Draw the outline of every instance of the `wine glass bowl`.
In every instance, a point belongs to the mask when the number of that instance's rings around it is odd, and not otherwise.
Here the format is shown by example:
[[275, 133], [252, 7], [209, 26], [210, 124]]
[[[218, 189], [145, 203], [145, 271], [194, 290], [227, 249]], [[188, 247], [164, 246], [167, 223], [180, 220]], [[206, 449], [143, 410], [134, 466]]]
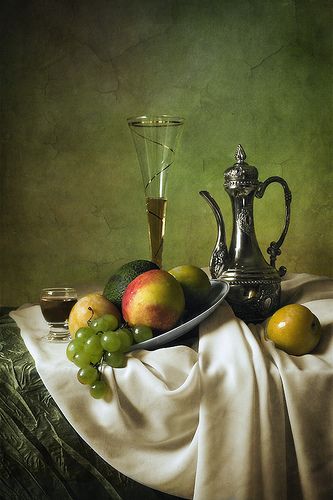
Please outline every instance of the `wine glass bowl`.
[[162, 266], [162, 258], [166, 219], [167, 199], [167, 183], [171, 168], [175, 160], [175, 153], [184, 121], [184, 119], [176, 116], [164, 115], [155, 116], [147, 115], [148, 116], [132, 117], [127, 120], [129, 127], [131, 131], [139, 162], [144, 188], [151, 254], [151, 260], [160, 267]]

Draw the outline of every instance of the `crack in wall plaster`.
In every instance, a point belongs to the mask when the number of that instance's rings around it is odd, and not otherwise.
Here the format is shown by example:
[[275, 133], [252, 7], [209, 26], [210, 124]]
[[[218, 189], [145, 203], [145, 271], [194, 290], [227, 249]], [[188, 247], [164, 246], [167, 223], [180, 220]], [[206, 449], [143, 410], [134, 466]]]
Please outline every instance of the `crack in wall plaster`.
[[103, 64], [107, 63], [111, 65], [112, 69], [114, 72], [116, 83], [116, 87], [117, 88], [104, 91], [98, 89], [94, 89], [100, 94], [113, 94], [116, 100], [117, 102], [118, 100], [118, 95], [117, 95], [120, 88], [120, 82], [118, 73], [114, 63], [110, 55], [106, 58], [103, 58], [95, 47], [91, 44], [85, 41], [82, 41], [76, 38], [74, 38], [77, 43], [84, 47], [87, 47], [96, 58]]
[[53, 159], [56, 159], [61, 152], [59, 148], [58, 147], [58, 138], [56, 135], [54, 142], [48, 141], [44, 141], [42, 144], [49, 147], [53, 150], [55, 154], [54, 153]]
[[83, 41], [73, 36], [73, 39], [80, 45], [88, 48], [101, 63], [106, 64], [104, 63], [110, 64], [114, 72], [115, 76], [116, 84], [116, 88], [104, 91], [97, 89], [95, 90], [100, 94], [113, 94], [117, 102], [118, 100], [118, 94], [120, 90], [120, 77], [114, 61], [122, 57], [128, 52], [134, 50], [144, 43], [149, 43], [162, 35], [166, 35], [169, 30], [170, 30], [171, 26], [167, 26], [164, 30], [150, 36], [140, 39], [136, 42], [131, 44], [118, 54], [114, 56], [108, 55], [107, 57], [103, 57], [100, 52], [93, 44], [86, 41]]
[[125, 224], [115, 225], [112, 224], [107, 216], [104, 211], [104, 208], [94, 205], [92, 208], [91, 214], [96, 217], [103, 219], [108, 228], [110, 234], [115, 231], [121, 230], [125, 230], [124, 229], [128, 230], [128, 225]]
[[38, 67], [37, 70], [42, 71], [48, 70], [48, 69], [62, 61], [66, 59], [67, 55], [68, 54], [63, 54], [63, 55], [56, 57], [51, 60], [47, 62], [46, 62]]
[[50, 120], [44, 112], [43, 116], [46, 122], [51, 126], [52, 130], [50, 133], [51, 136], [53, 136], [53, 140], [46, 140], [42, 142], [43, 145], [48, 146], [55, 152], [54, 158], [52, 159], [56, 159], [61, 152], [60, 148], [59, 147], [59, 139], [56, 131], [57, 127], [57, 124]]
[[101, 95], [109, 95], [111, 94], [114, 98], [117, 103], [119, 101], [118, 97], [118, 93], [120, 89], [119, 80], [119, 79], [120, 78], [116, 77], [117, 86], [115, 89], [107, 90], [101, 90], [97, 88], [93, 90], [96, 90], [94, 91]]
[[79, 261], [79, 263], [87, 264], [90, 269], [90, 270], [95, 276], [97, 278], [100, 276], [101, 272], [103, 273], [105, 266], [108, 266], [112, 264], [112, 261], [104, 261], [98, 262], [84, 259]]
[[263, 65], [265, 62], [273, 57], [283, 50], [285, 48], [289, 46], [287, 45], [282, 45], [280, 48], [264, 57], [263, 59], [253, 66], [250, 66], [250, 70], [252, 71]]
[[59, 142], [57, 134], [55, 133], [56, 125], [54, 125], [54, 129], [52, 133], [52, 134], [54, 138], [53, 140], [42, 141], [44, 142], [42, 144], [51, 148], [54, 152], [55, 153], [53, 159], [56, 159], [61, 152], [59, 145]]
[[165, 30], [144, 38], [139, 39], [138, 41], [132, 44], [131, 44], [118, 54], [112, 57], [111, 60], [122, 57], [122, 56], [128, 52], [137, 48], [142, 44], [147, 43], [145, 42], [150, 42], [155, 39], [161, 37], [161, 35], [165, 35], [170, 28], [169, 25]]
[[48, 90], [51, 83], [52, 82], [57, 82], [57, 79], [55, 78], [51, 78], [49, 72], [47, 72], [46, 77], [46, 81], [42, 89], [43, 94], [45, 98], [54, 101], [55, 99], [49, 94]]
[[48, 213], [51, 214], [56, 227], [60, 229], [58, 230], [62, 230], [63, 228], [57, 216], [57, 210], [55, 209], [48, 203]]

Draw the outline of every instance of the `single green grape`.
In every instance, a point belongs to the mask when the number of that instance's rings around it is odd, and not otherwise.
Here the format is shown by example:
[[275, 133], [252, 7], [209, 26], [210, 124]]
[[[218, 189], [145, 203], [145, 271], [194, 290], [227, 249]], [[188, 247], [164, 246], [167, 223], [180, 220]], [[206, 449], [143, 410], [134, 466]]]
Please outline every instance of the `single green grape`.
[[108, 391], [108, 387], [105, 381], [101, 380], [97, 380], [91, 385], [90, 389], [90, 393], [92, 397], [96, 399], [100, 399], [104, 397]]
[[105, 353], [104, 358], [105, 363], [114, 368], [121, 368], [125, 367], [127, 363], [127, 359], [125, 355], [121, 352], [109, 352]]
[[112, 314], [106, 314], [102, 316], [102, 317], [104, 321], [108, 322], [108, 324], [106, 328], [102, 331], [107, 331], [112, 330], [112, 331], [116, 330], [119, 326], [119, 321], [117, 317]]
[[103, 352], [102, 350], [102, 354], [91, 354], [90, 357], [90, 362], [94, 365], [99, 364], [102, 360], [104, 350]]
[[114, 352], [118, 351], [121, 347], [121, 341], [119, 337], [117, 336], [116, 332], [110, 331], [106, 331], [108, 332], [103, 333], [100, 338], [100, 342], [102, 346], [103, 349], [109, 352]]
[[80, 368], [84, 368], [89, 366], [90, 364], [90, 357], [86, 352], [82, 351], [81, 351], [74, 355], [73, 360], [74, 364]]
[[87, 385], [91, 385], [97, 380], [98, 376], [98, 370], [95, 368], [91, 366], [86, 366], [88, 367], [80, 368], [80, 369], [77, 374], [77, 378], [80, 383], [83, 384]]
[[95, 334], [95, 332], [92, 328], [88, 327], [82, 327], [78, 329], [75, 335], [75, 339], [79, 340], [83, 343], [91, 336]]
[[69, 361], [73, 361], [74, 356], [78, 353], [82, 351], [83, 347], [82, 341], [81, 343], [80, 340], [74, 339], [68, 343], [66, 350], [66, 355]]
[[84, 352], [93, 357], [99, 356], [99, 358], [102, 356], [103, 352], [103, 348], [100, 341], [100, 336], [95, 334], [94, 334], [88, 338], [85, 342], [83, 346]]
[[132, 332], [127, 328], [123, 328], [116, 330], [116, 332], [115, 333], [121, 342], [121, 346], [119, 350], [123, 352], [127, 351], [129, 347], [133, 344], [134, 341]]
[[114, 315], [110, 314], [107, 314], [103, 315], [98, 318], [92, 320], [90, 324], [90, 328], [94, 330], [94, 332], [105, 332], [111, 330], [113, 330], [112, 331], [117, 329], [119, 325], [119, 321], [118, 320]]
[[134, 340], [137, 343], [143, 342], [152, 338], [153, 337], [153, 333], [151, 328], [147, 326], [143, 325], [137, 325], [132, 328]]

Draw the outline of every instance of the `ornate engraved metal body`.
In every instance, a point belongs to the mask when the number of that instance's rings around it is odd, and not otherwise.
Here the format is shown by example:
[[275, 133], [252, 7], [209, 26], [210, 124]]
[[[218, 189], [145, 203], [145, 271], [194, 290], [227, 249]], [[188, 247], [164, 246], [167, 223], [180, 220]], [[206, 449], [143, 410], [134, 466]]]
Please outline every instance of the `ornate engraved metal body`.
[[[263, 182], [259, 182], [257, 168], [249, 165], [245, 162], [246, 156], [244, 149], [239, 145], [235, 155], [236, 163], [224, 172], [224, 187], [230, 197], [233, 211], [233, 229], [229, 251], [226, 245], [224, 222], [221, 212], [216, 202], [207, 191], [199, 191], [213, 209], [217, 224], [218, 234], [210, 262], [210, 270], [212, 278], [227, 281], [230, 287], [227, 299], [237, 316], [247, 322], [259, 322], [269, 316], [280, 306], [281, 278], [286, 272], [285, 267], [275, 268], [275, 262], [277, 257], [281, 252], [280, 248], [288, 231], [290, 216], [291, 193], [285, 180], [277, 176], [270, 177]], [[271, 243], [267, 251], [270, 256], [270, 265], [266, 262], [260, 250], [255, 234], [253, 212], [253, 205], [254, 197], [261, 198], [269, 184], [276, 182], [281, 184], [284, 190], [286, 213], [284, 229], [279, 239]]]

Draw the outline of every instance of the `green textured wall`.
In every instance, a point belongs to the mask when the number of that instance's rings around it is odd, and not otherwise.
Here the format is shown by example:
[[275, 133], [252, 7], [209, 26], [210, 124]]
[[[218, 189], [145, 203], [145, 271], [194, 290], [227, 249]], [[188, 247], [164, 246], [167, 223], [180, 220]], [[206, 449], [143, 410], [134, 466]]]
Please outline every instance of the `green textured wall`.
[[[184, 116], [186, 123], [169, 185], [169, 205], [164, 257], [165, 268], [184, 263], [207, 266], [215, 239], [215, 221], [209, 208], [198, 194], [201, 189], [209, 190], [222, 207], [230, 239], [231, 217], [229, 201], [222, 185], [223, 171], [233, 163], [234, 150], [239, 142], [247, 151], [248, 161], [258, 167], [261, 181], [271, 175], [281, 175], [287, 180], [293, 193], [292, 222], [278, 263], [291, 271], [333, 275], [332, 199], [333, 185], [332, 154], [332, 2], [328, 0], [201, 0], [117, 0], [59, 0], [1, 1], [1, 94], [2, 98], [1, 211], [1, 304], [16, 304], [37, 300], [40, 287], [63, 284], [104, 283], [110, 273], [127, 260], [149, 257], [143, 192], [137, 159], [126, 121], [127, 116], [149, 113], [169, 113]], [[263, 250], [281, 232], [284, 213], [282, 191], [279, 186], [269, 188], [263, 199], [255, 201], [256, 233]]]

